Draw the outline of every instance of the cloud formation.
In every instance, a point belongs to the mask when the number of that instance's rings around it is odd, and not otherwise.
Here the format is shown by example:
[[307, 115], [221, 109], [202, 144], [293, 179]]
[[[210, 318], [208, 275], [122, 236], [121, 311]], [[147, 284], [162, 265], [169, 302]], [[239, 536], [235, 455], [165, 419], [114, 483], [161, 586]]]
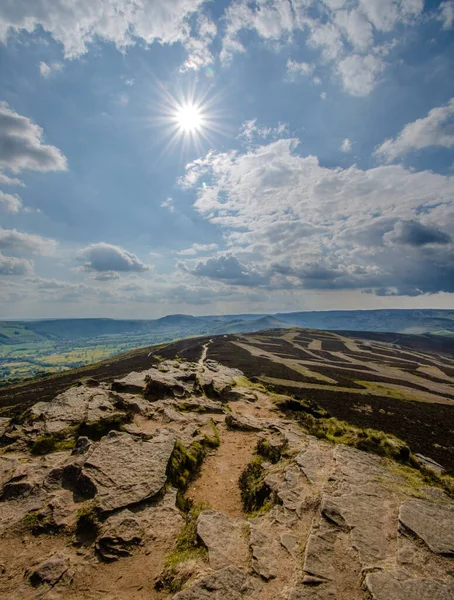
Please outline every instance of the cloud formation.
[[454, 147], [454, 98], [452, 98], [446, 105], [434, 108], [430, 110], [427, 116], [407, 124], [395, 138], [385, 140], [375, 151], [376, 156], [388, 162], [392, 162], [412, 151], [419, 150], [429, 147], [434, 146], [449, 148]]
[[22, 208], [22, 201], [20, 197], [16, 194], [11, 194], [0, 191], [0, 213], [4, 212], [5, 213], [18, 213]]
[[10, 169], [14, 174], [26, 169], [43, 172], [56, 171], [63, 171], [67, 169], [67, 160], [60, 150], [54, 146], [44, 144], [42, 140], [43, 130], [28, 118], [13, 111], [6, 102], [0, 102], [0, 170]]
[[[391, 294], [413, 295], [454, 291], [454, 254], [450, 231], [454, 231], [454, 178], [427, 171], [416, 173], [399, 166], [386, 166], [365, 170], [353, 166], [346, 169], [322, 167], [315, 156], [299, 156], [296, 151], [298, 139], [282, 139], [269, 144], [255, 147], [245, 152], [210, 153], [204, 158], [189, 164], [181, 185], [196, 192], [195, 207], [203, 217], [221, 229], [228, 247], [228, 256], [210, 258], [187, 267], [191, 274], [238, 284], [266, 286], [270, 289], [357, 289], [388, 290]], [[202, 187], [198, 181], [211, 182]]]
[[14, 229], [9, 230], [0, 228], [0, 251], [12, 256], [30, 256], [34, 255], [49, 256], [54, 255], [57, 245], [56, 240], [32, 234], [21, 232]]
[[86, 53], [89, 46], [98, 39], [115, 44], [120, 49], [124, 49], [134, 44], [139, 40], [148, 44], [155, 42], [170, 44], [187, 40], [187, 19], [199, 9], [204, 0], [143, 0], [136, 2], [129, 0], [118, 0], [114, 3], [109, 0], [44, 0], [40, 2], [23, 0], [15, 3], [1, 3], [0, 8], [0, 40], [5, 41], [11, 35], [22, 30], [33, 32], [40, 26], [57, 42], [62, 44], [65, 58], [75, 58]]
[[33, 272], [34, 265], [32, 260], [20, 258], [15, 257], [5, 256], [0, 252], [0, 275], [5, 276], [21, 276]]
[[100, 242], [88, 246], [80, 251], [77, 256], [77, 259], [84, 262], [83, 270], [110, 274], [107, 278], [112, 279], [111, 272], [143, 272], [149, 270], [149, 265], [141, 262], [135, 254], [129, 252], [118, 246]]

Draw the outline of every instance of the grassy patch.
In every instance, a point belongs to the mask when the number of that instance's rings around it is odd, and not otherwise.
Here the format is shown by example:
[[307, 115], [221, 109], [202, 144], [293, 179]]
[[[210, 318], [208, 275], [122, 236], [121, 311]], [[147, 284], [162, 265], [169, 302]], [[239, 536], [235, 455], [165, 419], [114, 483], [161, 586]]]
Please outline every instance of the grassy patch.
[[207, 549], [199, 540], [197, 534], [197, 520], [201, 512], [209, 507], [201, 504], [197, 504], [192, 506], [186, 516], [185, 523], [177, 539], [174, 550], [165, 557], [162, 573], [156, 585], [157, 589], [164, 589], [173, 594], [179, 591], [192, 575], [194, 571], [193, 566], [195, 562], [206, 560], [207, 554]]
[[50, 525], [48, 518], [40, 513], [36, 511], [29, 513], [25, 515], [21, 522], [22, 530], [29, 531], [35, 535], [43, 532], [49, 529]]
[[72, 429], [38, 437], [32, 444], [30, 450], [33, 455], [43, 455], [58, 451], [71, 450], [75, 447], [74, 429]]
[[239, 480], [239, 485], [241, 493], [241, 497], [245, 511], [251, 513], [261, 510], [270, 503], [271, 489], [264, 481], [264, 471], [262, 465], [262, 457], [256, 457], [250, 462], [242, 473]]
[[265, 438], [260, 438], [257, 444], [256, 452], [261, 456], [267, 459], [274, 464], [280, 461], [282, 455], [287, 445], [285, 442], [281, 443], [275, 443]]
[[196, 476], [205, 457], [206, 453], [206, 446], [197, 441], [187, 448], [178, 440], [177, 440], [171, 457], [168, 464], [167, 471], [167, 479], [170, 484], [178, 490], [177, 501], [177, 506], [183, 509], [186, 505], [183, 494], [191, 480]]
[[209, 423], [209, 424], [212, 429], [214, 435], [210, 436], [209, 436], [205, 434], [204, 439], [205, 437], [205, 445], [211, 448], [217, 448], [219, 447], [221, 442], [218, 430], [215, 424], [211, 419]]

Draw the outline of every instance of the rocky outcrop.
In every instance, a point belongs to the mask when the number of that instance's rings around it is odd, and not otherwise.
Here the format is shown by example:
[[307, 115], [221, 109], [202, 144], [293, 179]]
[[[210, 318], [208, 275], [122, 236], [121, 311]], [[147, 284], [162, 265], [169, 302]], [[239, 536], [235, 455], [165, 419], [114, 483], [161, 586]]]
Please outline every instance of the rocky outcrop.
[[[421, 475], [379, 456], [312, 437], [295, 421], [280, 418], [263, 389], [242, 388], [238, 372], [208, 360], [195, 364], [168, 360], [142, 373], [133, 373], [109, 386], [101, 382], [83, 382], [47, 403], [39, 403], [15, 421], [0, 421], [0, 433], [9, 445], [0, 455], [0, 553], [6, 565], [0, 567], [0, 588], [6, 598], [65, 600], [168, 598], [179, 600], [363, 600], [446, 600], [454, 595], [454, 501], [439, 488], [426, 486]], [[207, 508], [200, 494], [211, 482], [203, 470], [199, 487], [190, 480], [209, 465], [216, 470], [216, 485]], [[224, 501], [227, 489], [239, 493], [236, 502]], [[239, 479], [244, 505], [254, 513], [241, 512]], [[192, 497], [201, 502], [188, 511]], [[39, 439], [57, 442], [40, 447]], [[35, 454], [37, 444], [42, 455]]]

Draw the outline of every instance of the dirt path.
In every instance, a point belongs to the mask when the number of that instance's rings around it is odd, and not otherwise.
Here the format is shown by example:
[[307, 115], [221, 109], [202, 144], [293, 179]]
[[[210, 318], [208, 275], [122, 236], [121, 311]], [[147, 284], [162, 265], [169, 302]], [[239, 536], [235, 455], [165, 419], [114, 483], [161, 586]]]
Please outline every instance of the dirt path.
[[257, 434], [250, 432], [231, 431], [221, 424], [218, 428], [222, 444], [209, 456], [204, 461], [199, 478], [189, 487], [186, 496], [199, 503], [207, 504], [212, 508], [231, 517], [240, 517], [244, 516], [238, 483], [239, 476], [251, 459], [257, 442]]
[[208, 342], [203, 345], [202, 353], [200, 358], [198, 362], [198, 365], [199, 369], [203, 369], [203, 366], [207, 356], [208, 348], [208, 347], [212, 341], [211, 338]]

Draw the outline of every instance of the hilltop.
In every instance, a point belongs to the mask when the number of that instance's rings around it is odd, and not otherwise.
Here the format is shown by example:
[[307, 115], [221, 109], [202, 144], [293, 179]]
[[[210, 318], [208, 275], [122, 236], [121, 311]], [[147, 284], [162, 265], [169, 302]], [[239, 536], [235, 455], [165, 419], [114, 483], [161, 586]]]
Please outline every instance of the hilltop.
[[431, 337], [402, 335], [398, 340], [372, 336], [294, 329], [286, 329], [185, 340], [132, 353], [112, 361], [32, 382], [2, 390], [0, 428], [0, 555], [5, 557], [0, 573], [0, 588], [10, 599], [119, 600], [364, 600], [447, 600], [453, 597], [454, 510], [454, 464], [451, 441], [454, 424], [454, 348], [440, 352]]

